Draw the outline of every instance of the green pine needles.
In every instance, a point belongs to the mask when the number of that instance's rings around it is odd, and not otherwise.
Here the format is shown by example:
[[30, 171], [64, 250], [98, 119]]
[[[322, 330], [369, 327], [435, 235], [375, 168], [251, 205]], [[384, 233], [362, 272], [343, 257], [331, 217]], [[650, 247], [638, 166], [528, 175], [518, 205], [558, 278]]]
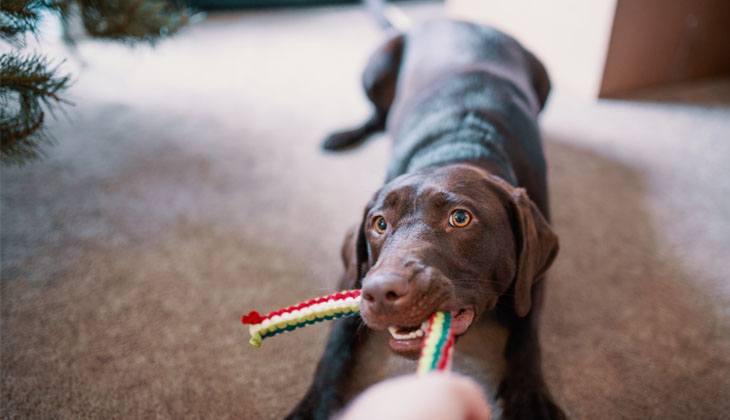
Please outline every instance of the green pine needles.
[[19, 36], [27, 32], [35, 33], [40, 17], [41, 11], [53, 8], [53, 4], [43, 0], [3, 0], [0, 4], [0, 38], [6, 42], [18, 46], [23, 44], [24, 38]]
[[95, 37], [130, 43], [144, 42], [153, 43], [160, 38], [172, 34], [188, 21], [189, 15], [166, 0], [76, 0], [79, 6], [84, 27], [88, 34]]
[[[159, 39], [172, 34], [188, 22], [190, 14], [186, 8], [167, 0], [0, 0], [0, 41], [12, 46], [12, 51], [0, 54], [0, 161], [5, 164], [22, 164], [41, 156], [45, 147], [53, 143], [53, 137], [45, 130], [46, 114], [69, 102], [63, 99], [63, 91], [69, 87], [71, 82], [70, 76], [59, 71], [59, 65], [41, 54], [24, 52], [26, 36], [36, 34], [40, 21], [43, 17], [57, 15], [60, 19], [67, 35], [71, 32], [67, 29], [74, 19], [79, 19], [89, 36], [130, 44], [142, 42], [153, 44]], [[66, 41], [72, 45], [76, 41], [67, 36]]]
[[0, 160], [20, 164], [39, 156], [43, 147], [53, 141], [44, 129], [45, 115], [44, 109], [51, 110], [59, 103], [64, 102], [59, 93], [68, 87], [70, 80], [68, 75], [58, 75], [57, 68], [50, 65], [47, 58], [37, 54], [27, 55], [17, 52], [0, 55]]

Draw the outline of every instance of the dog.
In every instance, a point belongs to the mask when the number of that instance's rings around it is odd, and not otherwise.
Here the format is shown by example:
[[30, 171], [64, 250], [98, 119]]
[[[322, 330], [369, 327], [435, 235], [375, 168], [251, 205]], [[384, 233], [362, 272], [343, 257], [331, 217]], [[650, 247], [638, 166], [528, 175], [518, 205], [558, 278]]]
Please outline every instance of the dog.
[[372, 134], [385, 129], [394, 142], [393, 153], [384, 184], [367, 205], [360, 224], [346, 236], [342, 249], [344, 273], [338, 287], [345, 289], [362, 288], [361, 318], [337, 320], [308, 392], [288, 418], [329, 418], [346, 403], [346, 388], [364, 334], [388, 329], [390, 351], [407, 358], [417, 357], [423, 336], [421, 324], [437, 309], [452, 312], [457, 355], [461, 336], [468, 335], [479, 318], [491, 313], [509, 332], [503, 352], [506, 369], [497, 392], [506, 419], [558, 419], [566, 417], [553, 399], [543, 379], [537, 328], [546, 274], [558, 252], [558, 238], [550, 227], [546, 167], [537, 120], [551, 90], [547, 72], [538, 59], [511, 37], [495, 29], [461, 21], [444, 19], [419, 23], [406, 32], [393, 33], [372, 55], [363, 73], [363, 87], [374, 107], [372, 117], [356, 128], [331, 134], [322, 145], [327, 150], [340, 150], [358, 145]]

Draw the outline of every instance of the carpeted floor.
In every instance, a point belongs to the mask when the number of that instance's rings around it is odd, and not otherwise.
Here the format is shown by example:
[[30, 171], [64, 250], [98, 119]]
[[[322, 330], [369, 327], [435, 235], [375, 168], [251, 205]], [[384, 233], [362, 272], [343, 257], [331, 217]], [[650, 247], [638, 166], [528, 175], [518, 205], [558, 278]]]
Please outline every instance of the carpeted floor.
[[[238, 319], [249, 308], [270, 308], [331, 290], [340, 271], [339, 240], [383, 179], [389, 146], [384, 139], [373, 140], [360, 149], [340, 155], [322, 155], [317, 146], [326, 131], [355, 122], [369, 112], [359, 87], [359, 70], [382, 35], [357, 7], [215, 15], [152, 50], [86, 42], [79, 49], [84, 65], [72, 60], [78, 80], [70, 94], [76, 105], [50, 127], [58, 141], [45, 159], [21, 168], [2, 168], [2, 313], [1, 334], [2, 418], [280, 418], [305, 390], [328, 329], [322, 325], [282, 337], [259, 352], [249, 347]], [[573, 419], [724, 418], [730, 410], [730, 217], [730, 107], [660, 102], [587, 101], [561, 92], [559, 85], [543, 118], [555, 224], [563, 248], [551, 277], [541, 334], [546, 374], [554, 394]]]

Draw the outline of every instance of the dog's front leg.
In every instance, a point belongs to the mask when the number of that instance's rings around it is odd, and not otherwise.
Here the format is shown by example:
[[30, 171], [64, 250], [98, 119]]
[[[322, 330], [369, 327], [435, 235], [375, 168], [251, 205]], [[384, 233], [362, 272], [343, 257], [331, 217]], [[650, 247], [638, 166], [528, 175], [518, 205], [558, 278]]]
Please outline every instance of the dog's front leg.
[[506, 316], [509, 334], [505, 350], [505, 356], [507, 363], [507, 370], [498, 392], [498, 398], [503, 399], [504, 418], [512, 420], [535, 419], [565, 419], [565, 415], [554, 401], [543, 378], [537, 326], [537, 319], [539, 315], [540, 296], [542, 284], [533, 289], [534, 302], [538, 303], [526, 317], [519, 317], [512, 312]]
[[331, 332], [323, 355], [318, 364], [312, 384], [303, 398], [287, 417], [287, 419], [328, 419], [344, 405], [343, 395], [347, 380], [354, 364], [356, 345], [361, 324], [361, 319], [357, 317], [341, 319], [336, 321]]

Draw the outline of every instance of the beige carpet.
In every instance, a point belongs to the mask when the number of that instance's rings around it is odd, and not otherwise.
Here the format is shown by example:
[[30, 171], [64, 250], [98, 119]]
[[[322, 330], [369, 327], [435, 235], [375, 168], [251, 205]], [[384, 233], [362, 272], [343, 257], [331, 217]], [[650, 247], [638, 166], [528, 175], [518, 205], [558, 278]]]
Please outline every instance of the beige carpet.
[[[369, 111], [359, 87], [359, 71], [381, 34], [358, 8], [321, 9], [213, 16], [153, 50], [85, 42], [79, 51], [85, 65], [70, 61], [78, 79], [70, 94], [76, 105], [51, 125], [58, 142], [43, 160], [22, 168], [2, 168], [2, 342], [2, 418], [280, 418], [305, 390], [325, 338], [326, 325], [283, 336], [260, 352], [249, 347], [237, 318], [247, 309], [275, 307], [330, 290], [339, 272], [339, 244], [345, 230], [358, 219], [362, 207], [383, 178], [390, 145], [381, 138], [345, 155], [323, 155], [317, 145], [326, 131], [357, 121]], [[553, 273], [542, 328], [546, 373], [554, 394], [573, 419], [724, 418], [730, 410], [730, 177], [730, 108], [720, 106], [648, 102], [592, 102], [561, 94], [559, 86], [543, 118], [556, 229], [563, 249]]]

